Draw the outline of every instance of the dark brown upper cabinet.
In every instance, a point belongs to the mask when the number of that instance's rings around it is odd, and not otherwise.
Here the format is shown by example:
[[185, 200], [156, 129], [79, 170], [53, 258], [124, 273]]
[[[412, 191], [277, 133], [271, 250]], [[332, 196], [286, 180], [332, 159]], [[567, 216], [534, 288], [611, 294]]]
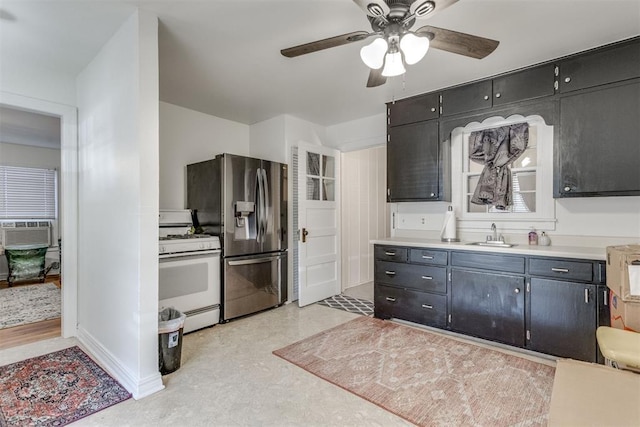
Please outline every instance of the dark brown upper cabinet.
[[493, 79], [493, 105], [494, 107], [515, 102], [524, 101], [541, 97], [554, 95], [554, 86], [555, 76], [553, 64], [546, 64], [499, 77]]
[[635, 39], [618, 45], [573, 57], [560, 62], [559, 83], [559, 92], [564, 93], [601, 85], [640, 77], [640, 39]]
[[402, 125], [433, 119], [439, 117], [439, 94], [434, 93], [414, 97], [391, 103], [388, 103], [388, 125], [392, 127]]
[[486, 80], [457, 87], [443, 91], [442, 96], [442, 115], [444, 116], [465, 113], [492, 107], [492, 80]]

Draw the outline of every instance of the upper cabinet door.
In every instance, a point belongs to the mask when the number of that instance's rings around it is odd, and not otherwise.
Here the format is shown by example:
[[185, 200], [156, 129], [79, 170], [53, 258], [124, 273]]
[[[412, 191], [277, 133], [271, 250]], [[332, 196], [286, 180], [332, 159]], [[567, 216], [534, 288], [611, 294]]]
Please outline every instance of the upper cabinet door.
[[423, 95], [398, 101], [392, 103], [388, 103], [388, 123], [390, 127], [413, 123], [439, 117], [439, 93], [431, 94]]
[[430, 200], [439, 200], [441, 196], [439, 188], [442, 171], [442, 165], [439, 159], [438, 128], [438, 122], [434, 120], [389, 128], [389, 140], [387, 146], [387, 174], [388, 202]]
[[492, 107], [492, 80], [488, 80], [462, 86], [447, 90], [442, 93], [442, 115], [445, 116], [469, 112]]
[[560, 62], [559, 89], [560, 93], [564, 93], [577, 90], [609, 83], [640, 77], [640, 38], [632, 41], [623, 43], [618, 46], [610, 47], [604, 50], [599, 50], [589, 54], [585, 54]]
[[550, 96], [554, 94], [554, 83], [555, 79], [554, 68], [554, 64], [548, 64], [538, 67], [532, 68], [493, 79], [493, 106], [498, 106], [514, 102], [527, 100], [546, 96]]

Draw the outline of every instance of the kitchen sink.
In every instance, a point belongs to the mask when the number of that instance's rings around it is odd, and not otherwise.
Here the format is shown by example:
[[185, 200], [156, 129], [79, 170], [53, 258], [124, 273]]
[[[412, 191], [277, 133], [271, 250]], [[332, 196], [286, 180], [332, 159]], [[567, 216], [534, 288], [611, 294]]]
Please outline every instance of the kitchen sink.
[[516, 246], [516, 244], [512, 244], [498, 241], [494, 242], [490, 241], [486, 241], [484, 242], [475, 242], [467, 243], [467, 245], [483, 246], [490, 247], [510, 248]]

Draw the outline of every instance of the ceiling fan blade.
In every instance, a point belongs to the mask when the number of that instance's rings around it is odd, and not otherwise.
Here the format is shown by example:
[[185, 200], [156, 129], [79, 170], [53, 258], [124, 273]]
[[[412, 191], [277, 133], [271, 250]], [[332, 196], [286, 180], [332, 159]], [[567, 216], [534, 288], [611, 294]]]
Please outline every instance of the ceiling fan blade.
[[371, 69], [370, 72], [367, 83], [367, 87], [375, 87], [380, 86], [386, 83], [387, 78], [384, 76], [382, 76], [382, 68], [378, 69]]
[[374, 17], [385, 17], [390, 13], [390, 8], [384, 0], [352, 0], [368, 15]]
[[[417, 18], [426, 17], [430, 17], [456, 3], [459, 0], [415, 0], [410, 6], [410, 13], [415, 14]], [[430, 1], [435, 3], [435, 7], [432, 11], [422, 15], [420, 11], [426, 10], [426, 4]], [[416, 12], [416, 11], [420, 12], [417, 15]]]
[[424, 26], [415, 31], [418, 34], [430, 36], [430, 47], [478, 59], [482, 59], [494, 51], [500, 43], [498, 41], [468, 34], [454, 31], [431, 26]]
[[367, 37], [370, 33], [363, 31], [357, 31], [325, 39], [312, 42], [281, 50], [282, 55], [290, 58], [338, 46], [361, 40]]

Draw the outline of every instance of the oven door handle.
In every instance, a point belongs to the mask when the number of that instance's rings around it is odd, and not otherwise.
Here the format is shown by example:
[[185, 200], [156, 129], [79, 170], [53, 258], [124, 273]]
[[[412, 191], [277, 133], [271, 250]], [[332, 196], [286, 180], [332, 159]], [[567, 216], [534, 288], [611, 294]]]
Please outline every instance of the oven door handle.
[[285, 255], [276, 255], [278, 256], [270, 257], [258, 258], [242, 260], [231, 260], [227, 261], [228, 265], [232, 266], [247, 265], [269, 262], [282, 258]]
[[159, 259], [175, 258], [182, 257], [195, 257], [204, 255], [219, 254], [221, 253], [221, 250], [203, 250], [205, 251], [187, 252], [179, 253], [175, 253], [159, 254]]

